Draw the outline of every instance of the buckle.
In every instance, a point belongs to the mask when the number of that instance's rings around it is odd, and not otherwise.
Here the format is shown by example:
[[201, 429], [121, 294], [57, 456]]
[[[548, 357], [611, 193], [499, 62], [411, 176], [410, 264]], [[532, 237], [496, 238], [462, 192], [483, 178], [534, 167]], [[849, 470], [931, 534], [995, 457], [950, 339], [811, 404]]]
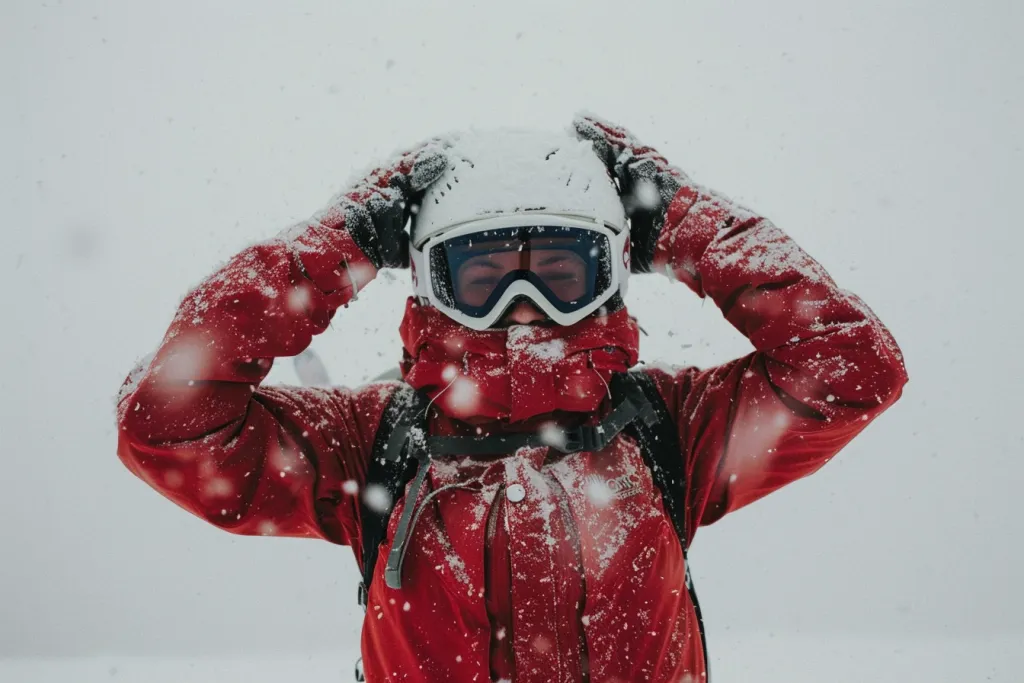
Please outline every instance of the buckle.
[[560, 446], [553, 446], [558, 450], [566, 454], [587, 451], [593, 451], [598, 444], [595, 427], [586, 426], [576, 428], [570, 431], [563, 432], [565, 436], [565, 444]]
[[365, 611], [368, 606], [368, 589], [365, 584], [361, 581], [358, 586], [358, 590], [357, 599], [358, 603]]
[[565, 436], [565, 444], [551, 444], [555, 449], [567, 454], [581, 451], [583, 449], [582, 438], [577, 429], [572, 432], [564, 432]]

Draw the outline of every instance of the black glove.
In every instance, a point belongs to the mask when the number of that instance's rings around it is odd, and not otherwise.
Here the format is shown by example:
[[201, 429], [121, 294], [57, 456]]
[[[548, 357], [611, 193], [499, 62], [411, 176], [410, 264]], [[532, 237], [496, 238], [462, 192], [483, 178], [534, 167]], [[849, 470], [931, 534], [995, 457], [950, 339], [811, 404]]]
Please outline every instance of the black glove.
[[626, 213], [630, 220], [631, 273], [651, 272], [656, 243], [663, 227], [668, 206], [684, 183], [690, 182], [686, 175], [672, 165], [655, 150], [639, 142], [628, 130], [590, 115], [578, 115], [572, 124], [579, 138], [592, 141], [596, 152], [617, 182]]
[[327, 224], [326, 215], [339, 211], [344, 215], [344, 225], [354, 241], [376, 268], [389, 267], [394, 268], [409, 267], [408, 236], [405, 230], [413, 206], [417, 204], [426, 189], [442, 175], [447, 165], [446, 144], [436, 138], [399, 155], [383, 165], [374, 169], [352, 187], [335, 196], [326, 209], [313, 218]]

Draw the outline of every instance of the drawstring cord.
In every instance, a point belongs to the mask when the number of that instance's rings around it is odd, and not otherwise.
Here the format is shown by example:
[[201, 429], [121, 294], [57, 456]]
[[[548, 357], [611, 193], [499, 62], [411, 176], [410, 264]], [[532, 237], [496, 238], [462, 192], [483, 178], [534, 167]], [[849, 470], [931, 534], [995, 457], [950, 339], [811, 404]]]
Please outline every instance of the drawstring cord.
[[595, 373], [605, 386], [607, 395], [608, 398], [612, 398], [612, 395], [610, 387], [607, 381], [605, 380], [600, 371], [598, 371], [594, 364], [592, 355], [593, 351], [588, 351], [588, 365]]
[[478, 490], [482, 490], [482, 482], [481, 478], [477, 477], [466, 482], [449, 484], [440, 487], [428, 493], [420, 503], [414, 505], [415, 509], [407, 534], [406, 539], [411, 537], [421, 515], [431, 501], [439, 494], [445, 491], [455, 489], [462, 489], [474, 491]]
[[[457, 381], [459, 377], [458, 373], [453, 377], [444, 388], [431, 398], [424, 410], [424, 414], [426, 414], [437, 399]], [[468, 352], [466, 352], [463, 357], [463, 370], [468, 376]]]

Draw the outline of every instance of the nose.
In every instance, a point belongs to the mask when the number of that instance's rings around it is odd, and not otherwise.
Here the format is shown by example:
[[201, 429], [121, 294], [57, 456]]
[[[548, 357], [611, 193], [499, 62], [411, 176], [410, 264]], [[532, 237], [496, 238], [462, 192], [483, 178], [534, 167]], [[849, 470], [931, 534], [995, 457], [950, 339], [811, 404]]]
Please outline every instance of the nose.
[[521, 300], [515, 303], [505, 316], [505, 319], [510, 323], [525, 325], [545, 320], [547, 316], [534, 305], [527, 301]]

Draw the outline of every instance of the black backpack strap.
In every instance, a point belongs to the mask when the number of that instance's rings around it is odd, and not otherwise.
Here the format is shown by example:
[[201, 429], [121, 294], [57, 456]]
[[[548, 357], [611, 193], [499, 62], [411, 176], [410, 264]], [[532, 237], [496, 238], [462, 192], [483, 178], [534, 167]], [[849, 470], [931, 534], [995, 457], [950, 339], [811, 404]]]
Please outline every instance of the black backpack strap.
[[595, 425], [586, 425], [568, 429], [553, 428], [555, 433], [543, 433], [532, 432], [501, 434], [479, 437], [455, 436], [426, 436], [425, 449], [433, 456], [458, 455], [488, 455], [512, 453], [522, 447], [550, 447], [564, 453], [602, 450], [632, 421], [642, 421], [647, 424], [653, 424], [657, 418], [643, 394], [636, 391], [615, 396], [615, 406], [601, 422]]
[[646, 464], [651, 471], [654, 482], [661, 492], [666, 511], [686, 552], [686, 517], [684, 493], [686, 481], [685, 464], [682, 458], [677, 428], [652, 378], [643, 372], [628, 372], [614, 375], [610, 385], [613, 394], [638, 395], [648, 404], [655, 417], [653, 421], [633, 421], [627, 430], [638, 440]]
[[686, 471], [677, 427], [652, 377], [643, 371], [614, 374], [610, 386], [614, 397], [624, 394], [643, 397], [656, 417], [653, 421], [635, 420], [625, 429], [637, 439], [644, 460], [651, 472], [653, 481], [660, 491], [666, 511], [675, 529], [683, 550], [685, 565], [685, 583], [695, 610], [704, 654], [705, 666], [710, 677], [710, 663], [707, 650], [704, 623], [691, 572], [688, 558], [685, 493], [687, 488]]
[[403, 383], [394, 391], [382, 416], [375, 438], [368, 468], [364, 491], [372, 487], [382, 487], [386, 493], [387, 509], [381, 509], [368, 506], [364, 495], [361, 501], [362, 578], [359, 588], [359, 603], [365, 610], [368, 600], [368, 592], [373, 576], [380, 544], [385, 538], [394, 505], [403, 494], [405, 484], [414, 476], [417, 461], [408, 451], [407, 444], [410, 430], [425, 420], [426, 399], [409, 386]]

